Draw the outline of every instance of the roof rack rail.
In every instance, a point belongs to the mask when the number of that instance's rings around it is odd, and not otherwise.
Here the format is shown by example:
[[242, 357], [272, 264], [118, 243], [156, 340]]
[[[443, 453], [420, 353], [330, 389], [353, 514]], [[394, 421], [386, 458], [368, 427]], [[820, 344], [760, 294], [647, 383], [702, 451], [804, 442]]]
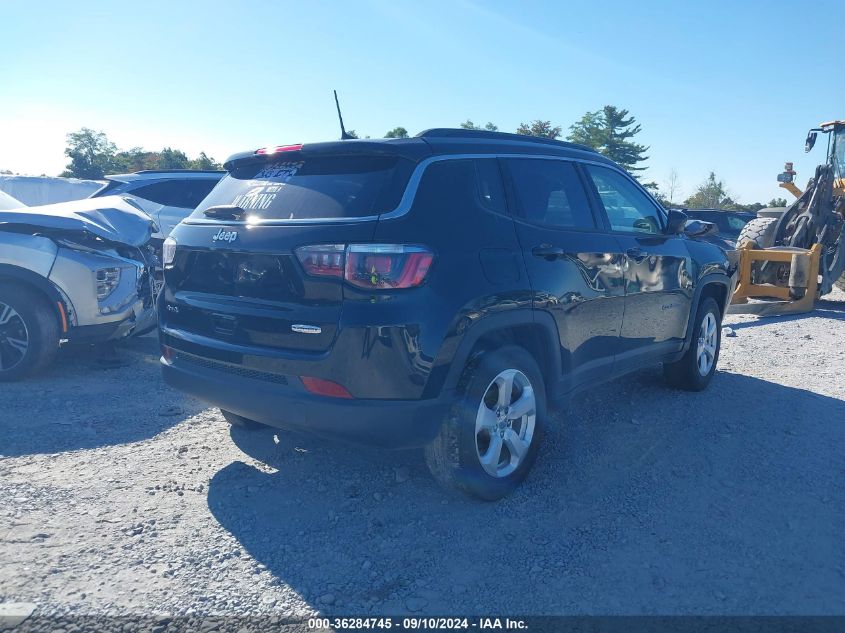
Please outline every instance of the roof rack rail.
[[221, 173], [225, 173], [225, 170], [206, 170], [184, 169], [148, 169], [137, 171], [131, 173], [140, 174], [165, 173], [211, 173], [216, 174]]
[[433, 128], [422, 131], [415, 136], [419, 138], [470, 138], [532, 143], [552, 145], [570, 149], [576, 149], [596, 153], [595, 149], [585, 145], [543, 137], [485, 130], [472, 130], [460, 128]]

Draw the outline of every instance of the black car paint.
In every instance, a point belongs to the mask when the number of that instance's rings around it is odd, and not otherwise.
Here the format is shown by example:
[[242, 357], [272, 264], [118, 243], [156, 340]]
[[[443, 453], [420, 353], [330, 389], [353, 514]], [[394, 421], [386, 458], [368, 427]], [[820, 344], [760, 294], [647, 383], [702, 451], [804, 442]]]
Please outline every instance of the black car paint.
[[[513, 195], [506, 177], [509, 206], [503, 213], [486, 208], [455, 176], [463, 168], [439, 169], [445, 161], [464, 160], [463, 156], [538, 155], [614, 166], [605, 158], [577, 147], [484, 139], [420, 138], [401, 141], [324, 143], [304, 146], [301, 152], [394, 152], [418, 162], [430, 160], [417, 184], [409, 211], [399, 217], [323, 223], [271, 223], [255, 226], [203, 219], [181, 224], [173, 233], [179, 243], [175, 268], [168, 270], [159, 308], [164, 376], [170, 384], [228, 410], [276, 426], [308, 429], [314, 432], [387, 446], [418, 446], [432, 439], [453, 399], [463, 368], [477, 349], [505, 334], [530, 330], [539, 342], [549, 398], [558, 403], [576, 391], [647, 364], [678, 359], [690, 343], [694, 308], [706, 283], [722, 301], [729, 295], [729, 266], [719, 248], [678, 235], [636, 236], [609, 231], [606, 225], [594, 231], [551, 231], [513, 217]], [[410, 290], [364, 291], [334, 279], [308, 279], [292, 252], [301, 245], [352, 242], [424, 244], [436, 253], [426, 284]], [[230, 254], [250, 261], [275, 256], [291, 271], [283, 300], [181, 290], [180, 258], [192, 257], [192, 251]], [[305, 390], [298, 376], [315, 376], [342, 384], [354, 398], [350, 400], [315, 396]], [[292, 333], [292, 323], [315, 324], [323, 330], [319, 336]], [[211, 237], [221, 229], [239, 232], [235, 243], [214, 244]], [[239, 160], [257, 160], [252, 152], [231, 158], [226, 167]], [[259, 376], [284, 376], [286, 385], [273, 384]], [[552, 254], [543, 254], [543, 246], [553, 246]]]

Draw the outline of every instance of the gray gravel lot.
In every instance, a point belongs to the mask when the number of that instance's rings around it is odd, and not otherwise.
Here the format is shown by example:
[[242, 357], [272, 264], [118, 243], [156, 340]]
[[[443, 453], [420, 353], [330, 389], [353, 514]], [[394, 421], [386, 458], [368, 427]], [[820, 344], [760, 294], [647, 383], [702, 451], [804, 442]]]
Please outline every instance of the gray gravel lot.
[[133, 340], [120, 352], [126, 366], [103, 369], [90, 352], [66, 350], [51, 373], [23, 383], [0, 386], [0, 602], [35, 602], [38, 614], [308, 614], [312, 613], [713, 614], [845, 614], [845, 294], [839, 292], [809, 316], [772, 318], [728, 317], [736, 336], [724, 338], [719, 371], [707, 393], [689, 394], [664, 388], [659, 368], [645, 370], [577, 397], [558, 420], [527, 483], [510, 498], [495, 504], [478, 502], [440, 490], [427, 472], [420, 451], [382, 452], [273, 431], [232, 432], [219, 413], [162, 385], [155, 337]]

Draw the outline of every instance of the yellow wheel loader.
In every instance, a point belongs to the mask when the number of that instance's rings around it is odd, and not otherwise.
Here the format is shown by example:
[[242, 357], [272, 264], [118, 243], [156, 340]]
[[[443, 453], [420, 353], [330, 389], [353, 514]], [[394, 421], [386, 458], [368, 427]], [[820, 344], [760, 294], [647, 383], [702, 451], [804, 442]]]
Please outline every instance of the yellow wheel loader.
[[845, 291], [845, 120], [826, 122], [808, 132], [804, 150], [809, 152], [815, 144], [819, 133], [826, 134], [828, 143], [826, 162], [818, 167], [803, 193], [794, 183], [795, 172], [791, 163], [786, 163], [785, 170], [778, 177], [781, 186], [798, 198], [784, 210], [763, 210], [744, 227], [737, 240], [739, 258], [736, 287], [729, 312], [768, 315], [810, 311], [817, 298], [830, 292], [835, 285]]

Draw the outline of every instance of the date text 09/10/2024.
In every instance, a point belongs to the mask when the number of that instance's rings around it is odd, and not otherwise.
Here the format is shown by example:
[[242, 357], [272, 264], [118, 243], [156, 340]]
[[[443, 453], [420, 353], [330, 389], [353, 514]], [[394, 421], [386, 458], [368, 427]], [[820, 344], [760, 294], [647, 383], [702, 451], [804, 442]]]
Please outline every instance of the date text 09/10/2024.
[[409, 617], [405, 617], [400, 620], [389, 617], [368, 617], [338, 618], [312, 618], [308, 620], [308, 628], [315, 631], [330, 630], [424, 630], [525, 630], [529, 627], [524, 620], [507, 618], [490, 617], [482, 618]]

